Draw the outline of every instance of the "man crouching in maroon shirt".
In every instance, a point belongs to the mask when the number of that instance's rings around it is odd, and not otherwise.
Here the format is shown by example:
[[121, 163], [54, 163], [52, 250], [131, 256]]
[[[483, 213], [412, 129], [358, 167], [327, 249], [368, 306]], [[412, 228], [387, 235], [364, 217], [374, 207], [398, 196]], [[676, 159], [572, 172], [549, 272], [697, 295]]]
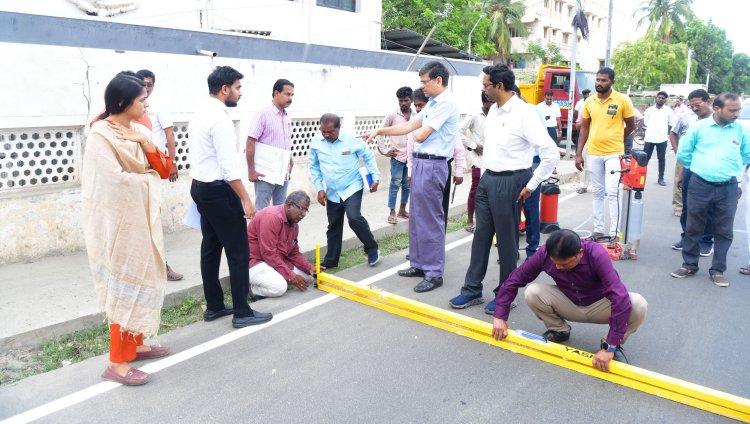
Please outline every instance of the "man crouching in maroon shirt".
[[546, 340], [558, 343], [569, 339], [571, 327], [566, 321], [602, 324], [609, 322], [609, 330], [593, 360], [593, 366], [602, 371], [609, 371], [609, 363], [612, 359], [628, 363], [621, 346], [639, 327], [645, 319], [647, 311], [647, 301], [638, 293], [628, 293], [604, 248], [597, 243], [580, 239], [572, 230], [562, 229], [552, 233], [542, 248], [509, 276], [497, 293], [492, 335], [502, 341], [507, 335], [507, 321], [510, 311], [510, 305], [519, 288], [533, 282], [543, 270], [554, 280], [555, 285], [535, 283], [528, 286], [525, 291], [525, 300], [529, 307], [548, 329], [543, 335]]
[[267, 297], [279, 297], [287, 291], [288, 283], [303, 291], [313, 282], [314, 266], [301, 254], [298, 243], [299, 223], [307, 214], [310, 203], [310, 197], [302, 191], [296, 191], [288, 195], [284, 204], [266, 208], [258, 212], [248, 226], [249, 252], [249, 277], [252, 295], [255, 300]]

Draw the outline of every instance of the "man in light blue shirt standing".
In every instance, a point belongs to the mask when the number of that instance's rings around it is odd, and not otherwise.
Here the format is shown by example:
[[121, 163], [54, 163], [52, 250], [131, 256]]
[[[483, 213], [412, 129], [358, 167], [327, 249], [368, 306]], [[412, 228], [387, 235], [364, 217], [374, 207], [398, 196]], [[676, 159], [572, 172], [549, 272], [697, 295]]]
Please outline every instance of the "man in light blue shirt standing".
[[671, 274], [674, 278], [684, 278], [694, 275], [698, 270], [698, 262], [700, 255], [699, 242], [703, 234], [709, 210], [713, 212], [714, 250], [713, 260], [709, 273], [712, 281], [719, 287], [727, 287], [729, 284], [723, 274], [727, 266], [726, 261], [727, 253], [733, 239], [733, 223], [738, 203], [739, 190], [737, 177], [741, 174], [744, 164], [750, 164], [750, 140], [742, 126], [735, 122], [741, 109], [740, 97], [732, 93], [722, 93], [713, 102], [713, 116], [692, 125], [680, 141], [677, 152], [677, 159], [688, 169], [692, 171], [687, 197], [689, 205], [685, 234], [682, 247], [683, 265]]
[[404, 135], [413, 132], [415, 144], [413, 155], [411, 179], [411, 215], [409, 222], [410, 251], [409, 256], [411, 268], [397, 272], [402, 277], [424, 277], [413, 289], [417, 292], [424, 292], [432, 290], [442, 285], [445, 260], [445, 213], [442, 205], [443, 193], [449, 174], [448, 159], [453, 157], [459, 124], [459, 112], [458, 107], [448, 89], [449, 74], [447, 68], [439, 62], [433, 60], [419, 70], [420, 82], [424, 92], [430, 98], [426, 106], [412, 121], [373, 131], [362, 136], [369, 142], [379, 135], [389, 136]]
[[378, 246], [367, 221], [361, 214], [361, 204], [364, 187], [363, 179], [359, 171], [360, 166], [359, 159], [362, 158], [373, 181], [368, 191], [373, 192], [377, 191], [379, 180], [379, 173], [373, 153], [362, 140], [353, 136], [340, 133], [340, 118], [333, 114], [324, 114], [320, 120], [320, 129], [322, 137], [312, 142], [309, 153], [311, 179], [317, 191], [317, 200], [321, 205], [326, 206], [329, 225], [327, 232], [327, 252], [321, 264], [325, 268], [332, 268], [338, 266], [342, 243], [344, 217], [346, 213], [349, 225], [364, 246], [364, 250], [368, 256], [368, 264], [374, 267], [380, 260]]

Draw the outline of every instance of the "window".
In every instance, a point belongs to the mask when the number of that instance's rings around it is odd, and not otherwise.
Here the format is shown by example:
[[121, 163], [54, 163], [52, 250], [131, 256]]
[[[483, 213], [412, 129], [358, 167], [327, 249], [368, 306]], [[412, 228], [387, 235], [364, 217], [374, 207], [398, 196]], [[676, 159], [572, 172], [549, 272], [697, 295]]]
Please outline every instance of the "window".
[[566, 74], [556, 74], [552, 76], [550, 83], [550, 89], [552, 90], [556, 89], [561, 90], [568, 91], [570, 84], [569, 85], [570, 77], [570, 73]]
[[318, 6], [327, 7], [331, 8], [344, 10], [346, 11], [355, 12], [355, 0], [316, 0]]
[[544, 8], [549, 8], [549, 0], [544, 0]]
[[561, 1], [556, 1], [555, 4], [555, 11], [561, 13], [563, 5]]
[[570, 41], [570, 33], [563, 33], [563, 37], [562, 41], [564, 45], [568, 45]]

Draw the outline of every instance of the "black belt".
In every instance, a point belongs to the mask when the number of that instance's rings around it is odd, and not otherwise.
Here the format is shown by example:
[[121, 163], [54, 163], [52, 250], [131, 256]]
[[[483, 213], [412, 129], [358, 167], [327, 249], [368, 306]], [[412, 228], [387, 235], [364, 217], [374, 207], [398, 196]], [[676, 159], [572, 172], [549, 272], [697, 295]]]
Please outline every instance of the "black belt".
[[223, 180], [219, 180], [208, 182], [204, 182], [196, 180], [193, 180], [193, 184], [200, 186], [211, 186], [209, 187], [215, 186], [219, 186], [224, 185], [227, 183]]
[[735, 176], [726, 181], [722, 182], [715, 182], [709, 181], [701, 177], [697, 174], [693, 173], [693, 175], [702, 181], [708, 184], [716, 186], [722, 186], [730, 184], [737, 184], [737, 180]]
[[413, 153], [413, 157], [416, 158], [420, 159], [439, 160], [446, 161], [448, 157], [434, 155], [430, 154], [420, 153], [415, 153], [417, 152]]
[[522, 172], [527, 171], [531, 171], [530, 167], [525, 169], [521, 169], [509, 171], [499, 171], [501, 172], [494, 171], [487, 169], [486, 172], [487, 172], [491, 175], [496, 176], [509, 176]]

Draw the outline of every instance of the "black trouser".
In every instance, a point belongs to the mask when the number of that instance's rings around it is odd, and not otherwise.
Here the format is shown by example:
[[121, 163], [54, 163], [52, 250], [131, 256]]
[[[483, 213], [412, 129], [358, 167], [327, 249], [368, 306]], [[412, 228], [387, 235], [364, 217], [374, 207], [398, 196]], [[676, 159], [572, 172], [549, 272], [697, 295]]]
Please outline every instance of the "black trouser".
[[[687, 223], [687, 217], [689, 208], [688, 191], [691, 178], [693, 174], [688, 168], [684, 168], [682, 175], [682, 201], [683, 207], [680, 218], [680, 222], [682, 230], [681, 237], [680, 235], [681, 241], [684, 237]], [[706, 216], [706, 224], [703, 235], [700, 241], [700, 246], [708, 251], [713, 246], [713, 237], [712, 233], [713, 221], [711, 209], [709, 210]]]
[[467, 296], [475, 296], [481, 294], [483, 286], [482, 282], [486, 274], [493, 235], [497, 234], [497, 242], [500, 261], [499, 284], [494, 290], [495, 294], [500, 287], [516, 267], [519, 254], [519, 229], [521, 206], [516, 200], [523, 187], [529, 182], [532, 173], [530, 169], [517, 172], [512, 175], [492, 175], [489, 171], [485, 171], [480, 180], [475, 199], [476, 226], [472, 243], [470, 263], [465, 278], [461, 293]]
[[445, 227], [447, 232], [448, 212], [450, 200], [450, 196], [452, 177], [452, 172], [451, 165], [454, 160], [453, 157], [447, 161], [448, 171], [448, 176], [446, 184], [443, 191], [443, 198], [442, 203], [444, 212], [445, 220]]
[[202, 183], [193, 179], [191, 190], [191, 195], [201, 216], [201, 227], [202, 235], [200, 267], [207, 307], [210, 311], [218, 311], [224, 309], [223, 292], [219, 280], [219, 273], [222, 250], [225, 250], [229, 271], [234, 313], [234, 317], [240, 318], [252, 315], [253, 311], [247, 302], [249, 291], [249, 246], [247, 234], [247, 226], [241, 201], [228, 184], [222, 182]]
[[686, 231], [683, 240], [683, 267], [697, 271], [700, 251], [699, 244], [706, 227], [706, 218], [709, 212], [713, 213], [714, 250], [710, 272], [723, 272], [727, 269], [726, 260], [728, 251], [733, 239], [733, 223], [738, 203], [738, 183], [735, 177], [722, 184], [710, 183], [693, 173], [691, 179], [688, 194], [689, 204]]
[[344, 215], [346, 214], [349, 226], [364, 246], [364, 250], [368, 255], [377, 251], [378, 245], [365, 218], [361, 214], [361, 205], [363, 190], [362, 189], [340, 203], [333, 202], [329, 199], [326, 200], [326, 210], [329, 223], [327, 233], [327, 252], [322, 263], [327, 267], [333, 267], [337, 266], [341, 252], [343, 231]]
[[658, 163], [658, 177], [660, 180], [664, 178], [665, 170], [665, 158], [666, 154], [667, 142], [665, 141], [660, 143], [656, 143], [646, 142], [644, 146], [644, 151], [646, 152], [648, 161], [650, 161], [654, 149], [655, 147], [657, 151]]

